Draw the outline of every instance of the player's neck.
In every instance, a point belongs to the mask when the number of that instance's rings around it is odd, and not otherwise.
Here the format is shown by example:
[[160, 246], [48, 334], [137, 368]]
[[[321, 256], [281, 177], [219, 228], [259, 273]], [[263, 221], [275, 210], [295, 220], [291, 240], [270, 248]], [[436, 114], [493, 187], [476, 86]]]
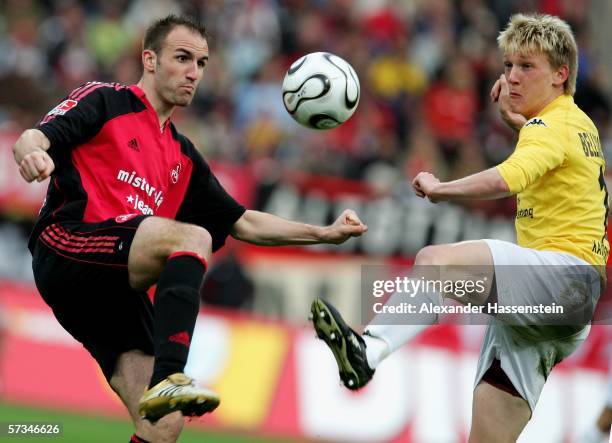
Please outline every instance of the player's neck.
[[166, 122], [173, 112], [175, 107], [174, 105], [169, 105], [158, 96], [152, 86], [142, 78], [138, 83], [137, 86], [144, 92], [147, 99], [157, 114], [160, 130], [162, 130]]
[[552, 93], [544, 100], [542, 102], [534, 111], [524, 116], [528, 119], [538, 116], [545, 108], [558, 98], [564, 94], [563, 88], [559, 89], [554, 89]]

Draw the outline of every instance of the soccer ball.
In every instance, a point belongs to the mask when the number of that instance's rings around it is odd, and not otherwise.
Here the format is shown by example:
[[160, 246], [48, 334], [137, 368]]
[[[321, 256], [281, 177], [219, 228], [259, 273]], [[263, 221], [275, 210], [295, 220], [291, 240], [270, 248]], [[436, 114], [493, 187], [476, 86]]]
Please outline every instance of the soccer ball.
[[303, 56], [293, 63], [285, 75], [282, 86], [283, 100], [284, 106], [292, 117], [299, 123], [307, 127], [315, 129], [328, 129], [336, 127], [349, 119], [357, 107], [360, 95], [360, 86], [358, 78], [353, 68], [343, 59], [335, 55], [324, 52], [317, 52]]

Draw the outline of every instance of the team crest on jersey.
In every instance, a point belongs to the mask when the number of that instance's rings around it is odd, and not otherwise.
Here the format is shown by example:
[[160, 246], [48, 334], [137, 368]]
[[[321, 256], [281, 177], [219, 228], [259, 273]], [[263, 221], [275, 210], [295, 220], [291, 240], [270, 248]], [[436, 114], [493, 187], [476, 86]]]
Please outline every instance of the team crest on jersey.
[[523, 126], [527, 127], [533, 125], [542, 126], [547, 127], [547, 126], [543, 120], [539, 118], [532, 118]]
[[57, 106], [47, 114], [48, 116], [57, 115], [63, 115], [71, 109], [75, 107], [76, 106], [78, 102], [74, 100], [69, 99], [64, 101]]
[[179, 163], [177, 163], [175, 167], [171, 169], [170, 174], [171, 180], [173, 184], [179, 183], [178, 182], [181, 169], [181, 164]]

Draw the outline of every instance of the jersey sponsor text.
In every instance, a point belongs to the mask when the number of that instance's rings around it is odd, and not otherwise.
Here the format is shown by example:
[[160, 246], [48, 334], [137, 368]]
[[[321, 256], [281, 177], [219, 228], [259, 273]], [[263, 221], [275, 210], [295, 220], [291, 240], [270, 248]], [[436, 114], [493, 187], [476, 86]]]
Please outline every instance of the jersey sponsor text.
[[534, 218], [533, 214], [534, 212], [533, 208], [526, 208], [524, 209], [519, 209], [517, 210], [516, 219], [525, 218], [529, 218], [533, 219]]
[[153, 197], [156, 207], [159, 208], [163, 201], [163, 191], [157, 191], [156, 187], [151, 185], [146, 179], [146, 178], [138, 176], [135, 171], [129, 172], [123, 170], [119, 170], [117, 177], [118, 180], [124, 182], [133, 186], [133, 187], [145, 192], [148, 196]]

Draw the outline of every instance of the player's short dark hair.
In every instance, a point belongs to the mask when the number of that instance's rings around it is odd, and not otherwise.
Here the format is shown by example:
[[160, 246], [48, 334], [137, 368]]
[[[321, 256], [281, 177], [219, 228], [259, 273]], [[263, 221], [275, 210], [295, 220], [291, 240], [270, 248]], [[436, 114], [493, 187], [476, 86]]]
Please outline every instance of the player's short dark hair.
[[159, 54], [162, 48], [164, 42], [168, 34], [175, 28], [179, 26], [183, 26], [189, 29], [195, 33], [199, 33], [206, 40], [208, 36], [204, 25], [195, 18], [191, 16], [185, 16], [169, 15], [160, 19], [159, 19], [149, 26], [145, 33], [143, 44], [143, 49], [149, 49]]

